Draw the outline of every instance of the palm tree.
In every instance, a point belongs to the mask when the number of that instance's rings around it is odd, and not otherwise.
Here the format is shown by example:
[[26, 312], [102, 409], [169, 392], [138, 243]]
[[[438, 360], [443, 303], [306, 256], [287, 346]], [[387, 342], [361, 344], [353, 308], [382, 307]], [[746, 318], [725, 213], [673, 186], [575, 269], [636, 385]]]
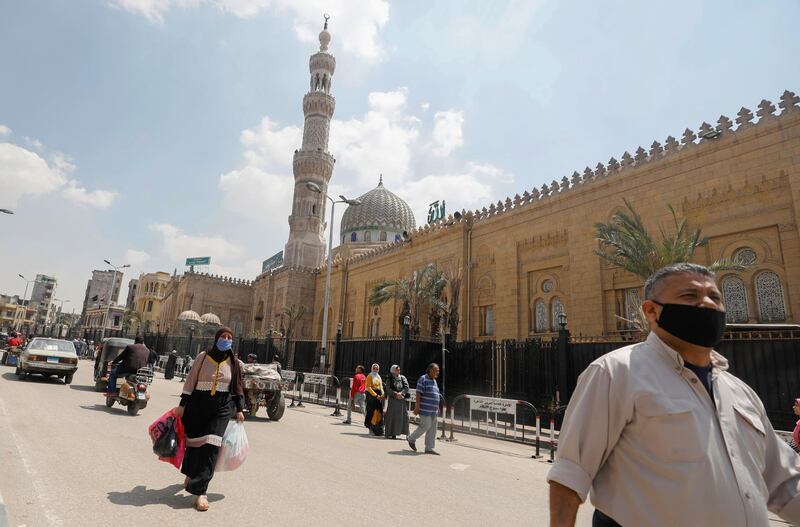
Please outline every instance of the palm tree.
[[[608, 262], [634, 274], [645, 280], [660, 268], [670, 264], [692, 261], [696, 250], [708, 243], [708, 238], [703, 236], [700, 228], [694, 229], [690, 228], [686, 218], [679, 218], [673, 206], [668, 206], [672, 219], [672, 227], [670, 231], [659, 225], [660, 242], [655, 239], [646, 228], [640, 215], [628, 200], [623, 199], [627, 210], [616, 212], [608, 223], [596, 223], [595, 228], [600, 247], [595, 253]], [[717, 260], [708, 267], [713, 271], [731, 270], [740, 271], [744, 270], [749, 266], [726, 260]], [[641, 306], [637, 306], [637, 320], [632, 321], [618, 317], [633, 324], [638, 329], [643, 330], [648, 326], [641, 311]]]
[[444, 282], [443, 290], [439, 297], [434, 303], [436, 306], [437, 316], [444, 317], [444, 322], [451, 336], [455, 338], [457, 334], [459, 319], [459, 306], [461, 285], [463, 281], [463, 267], [459, 261], [450, 263], [447, 269], [442, 272], [442, 278]]
[[434, 309], [436, 304], [440, 297], [445, 285], [444, 277], [441, 272], [437, 271], [435, 264], [431, 263], [413, 272], [411, 278], [400, 278], [396, 280], [385, 280], [375, 285], [369, 297], [369, 305], [380, 305], [392, 299], [403, 301], [403, 313], [408, 313], [412, 321], [412, 330], [415, 334], [419, 334], [419, 322], [422, 309], [427, 305]]
[[284, 307], [282, 312], [288, 318], [285, 333], [286, 340], [290, 339], [296, 327], [298, 320], [302, 318], [306, 312], [306, 306], [297, 306], [294, 304]]

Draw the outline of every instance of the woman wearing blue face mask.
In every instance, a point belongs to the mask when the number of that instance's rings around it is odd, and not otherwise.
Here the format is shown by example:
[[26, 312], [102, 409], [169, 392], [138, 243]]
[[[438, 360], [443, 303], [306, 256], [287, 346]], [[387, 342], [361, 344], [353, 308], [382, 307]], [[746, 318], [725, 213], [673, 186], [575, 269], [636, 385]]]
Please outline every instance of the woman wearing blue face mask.
[[185, 382], [179, 406], [174, 409], [175, 413], [182, 418], [186, 436], [186, 450], [181, 470], [186, 476], [184, 484], [187, 491], [196, 496], [195, 508], [200, 511], [208, 511], [207, 488], [212, 478], [223, 434], [233, 414], [231, 402], [235, 405], [237, 422], [243, 422], [243, 387], [240, 364], [232, 351], [233, 336], [231, 328], [223, 327], [216, 332], [214, 348], [198, 355]]

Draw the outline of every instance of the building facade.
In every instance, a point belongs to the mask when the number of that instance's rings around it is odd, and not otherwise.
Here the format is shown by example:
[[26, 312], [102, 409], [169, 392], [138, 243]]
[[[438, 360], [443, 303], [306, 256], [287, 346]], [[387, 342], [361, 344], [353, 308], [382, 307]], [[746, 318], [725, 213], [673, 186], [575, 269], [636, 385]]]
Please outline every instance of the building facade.
[[17, 295], [8, 295], [0, 294], [0, 330], [7, 332], [14, 330], [19, 330], [27, 333], [32, 331], [35, 322], [37, 311], [35, 307], [27, 301], [25, 302]]
[[141, 328], [146, 332], [155, 331], [157, 326], [160, 315], [162, 303], [168, 285], [171, 279], [171, 275], [166, 272], [154, 272], [140, 275], [138, 282], [138, 287], [136, 296], [134, 302], [134, 310], [139, 318]]
[[117, 305], [119, 298], [123, 276], [123, 272], [112, 270], [93, 270], [92, 277], [87, 283], [81, 318], [82, 324], [84, 324], [87, 311], [91, 308], [110, 305]]
[[54, 316], [56, 307], [53, 303], [57, 282], [56, 278], [38, 273], [33, 284], [33, 288], [30, 299], [31, 305], [35, 305], [36, 312], [35, 323], [38, 328], [44, 328], [55, 322]]
[[135, 302], [138, 289], [139, 279], [131, 279], [128, 283], [128, 289], [125, 306], [127, 310], [132, 311], [136, 311], [136, 304]]
[[91, 307], [86, 311], [85, 320], [82, 326], [83, 330], [93, 331], [94, 330], [122, 330], [125, 313], [125, 307], [120, 305], [101, 306], [97, 305]]

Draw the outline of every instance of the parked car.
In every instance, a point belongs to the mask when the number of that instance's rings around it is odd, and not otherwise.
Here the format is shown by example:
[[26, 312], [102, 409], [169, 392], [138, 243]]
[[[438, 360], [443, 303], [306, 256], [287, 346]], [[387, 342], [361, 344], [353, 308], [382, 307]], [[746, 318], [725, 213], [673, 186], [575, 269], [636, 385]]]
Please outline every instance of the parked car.
[[105, 392], [107, 388], [109, 365], [115, 358], [121, 354], [128, 345], [134, 344], [134, 340], [130, 339], [113, 337], [103, 338], [101, 352], [96, 355], [95, 362], [94, 376], [95, 384], [95, 391], [101, 392]]
[[55, 376], [62, 378], [66, 384], [70, 384], [78, 367], [78, 358], [73, 344], [69, 341], [58, 339], [37, 337], [31, 340], [27, 346], [21, 353], [16, 368], [16, 374], [20, 379], [24, 379], [28, 376], [35, 373], [50, 377]]

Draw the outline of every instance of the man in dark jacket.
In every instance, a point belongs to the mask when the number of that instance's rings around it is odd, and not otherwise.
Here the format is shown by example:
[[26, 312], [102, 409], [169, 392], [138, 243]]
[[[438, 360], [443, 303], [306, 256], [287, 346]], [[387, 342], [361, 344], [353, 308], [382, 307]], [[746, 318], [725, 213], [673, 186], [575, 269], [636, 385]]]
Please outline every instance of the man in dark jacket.
[[116, 395], [116, 381], [118, 376], [127, 374], [136, 373], [139, 369], [147, 366], [157, 358], [156, 354], [144, 345], [142, 336], [136, 336], [134, 344], [126, 346], [125, 350], [117, 357], [112, 362], [112, 368], [109, 374], [108, 383], [107, 396], [112, 396]]

